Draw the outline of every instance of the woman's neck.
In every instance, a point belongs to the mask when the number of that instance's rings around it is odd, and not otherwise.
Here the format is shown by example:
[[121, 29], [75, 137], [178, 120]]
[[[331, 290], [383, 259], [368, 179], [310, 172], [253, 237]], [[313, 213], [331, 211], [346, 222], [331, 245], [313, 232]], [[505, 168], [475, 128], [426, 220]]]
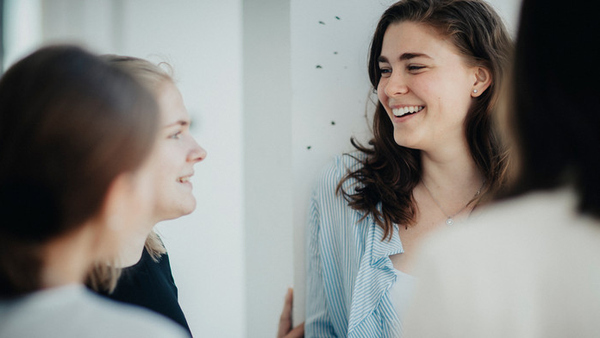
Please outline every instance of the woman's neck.
[[42, 261], [43, 267], [41, 271], [41, 284], [42, 288], [51, 288], [71, 284], [82, 284], [93, 263], [97, 258], [97, 253], [99, 249], [98, 242], [98, 235], [95, 228], [89, 224], [59, 237], [51, 241], [42, 248]]
[[422, 162], [422, 175], [421, 180], [432, 194], [439, 200], [455, 200], [468, 202], [482, 186], [485, 179], [472, 157], [466, 146], [432, 152], [422, 152], [421, 160]]
[[147, 227], [148, 231], [141, 231], [135, 234], [126, 241], [124, 242], [122, 247], [119, 253], [118, 261], [116, 263], [118, 268], [124, 268], [132, 266], [138, 263], [141, 259], [146, 241], [148, 237], [154, 226], [154, 224], [152, 224]]

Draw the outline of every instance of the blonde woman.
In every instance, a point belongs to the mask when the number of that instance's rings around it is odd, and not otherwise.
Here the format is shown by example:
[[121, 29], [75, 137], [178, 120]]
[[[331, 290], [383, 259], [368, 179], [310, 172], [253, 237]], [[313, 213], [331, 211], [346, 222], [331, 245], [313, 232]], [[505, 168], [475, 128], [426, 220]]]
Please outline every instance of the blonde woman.
[[88, 283], [93, 289], [115, 300], [142, 306], [159, 313], [177, 322], [191, 334], [187, 321], [178, 301], [178, 293], [171, 271], [168, 255], [160, 239], [153, 229], [158, 222], [177, 218], [189, 214], [195, 209], [196, 203], [190, 180], [194, 172], [194, 165], [206, 158], [206, 151], [196, 143], [190, 132], [190, 117], [184, 105], [182, 97], [171, 76], [162, 68], [146, 60], [130, 57], [109, 55], [103, 57], [110, 64], [130, 74], [155, 95], [159, 109], [159, 125], [157, 146], [150, 160], [157, 179], [151, 184], [155, 195], [155, 202], [145, 227], [139, 232], [130, 237], [123, 248], [116, 266], [105, 264], [97, 266]]
[[[206, 151], [196, 143], [190, 132], [190, 117], [184, 105], [182, 97], [171, 75], [162, 68], [146, 60], [134, 57], [110, 55], [103, 58], [113, 65], [130, 73], [141, 83], [153, 92], [159, 104], [159, 131], [156, 152], [152, 155], [151, 164], [155, 170], [157, 179], [152, 184], [157, 199], [151, 214], [151, 218], [144, 230], [134, 235], [125, 247], [118, 265], [102, 264], [97, 266], [91, 275], [88, 283], [93, 289], [114, 300], [142, 306], [166, 316], [178, 323], [191, 334], [185, 315], [179, 304], [177, 290], [172, 274], [167, 253], [157, 234], [153, 230], [155, 224], [161, 221], [177, 218], [189, 214], [195, 209], [196, 203], [192, 190], [190, 179], [193, 174], [193, 166], [206, 157]], [[290, 320], [292, 299], [289, 293], [286, 298], [277, 336], [290, 338], [303, 336], [303, 325], [292, 329]]]
[[158, 109], [152, 95], [128, 74], [108, 65], [99, 58], [77, 47], [57, 46], [40, 49], [12, 66], [0, 80], [0, 230], [0, 337], [186, 337], [185, 330], [152, 312], [110, 302], [89, 291], [82, 285], [87, 274], [97, 260], [110, 261], [119, 254], [122, 243], [143, 228], [153, 204], [153, 192], [149, 188], [155, 174], [147, 161], [155, 146], [158, 121]]

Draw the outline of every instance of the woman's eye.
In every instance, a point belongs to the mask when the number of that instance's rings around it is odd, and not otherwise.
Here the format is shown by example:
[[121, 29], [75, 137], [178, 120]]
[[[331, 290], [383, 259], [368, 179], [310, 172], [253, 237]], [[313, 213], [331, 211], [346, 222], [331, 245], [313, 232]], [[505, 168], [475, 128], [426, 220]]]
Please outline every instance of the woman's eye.
[[383, 77], [389, 77], [391, 75], [392, 71], [391, 69], [387, 68], [383, 68], [381, 69], [380, 70], [380, 76]]
[[182, 133], [183, 132], [179, 131], [175, 133], [170, 135], [169, 138], [174, 139], [179, 139]]
[[420, 70], [425, 68], [425, 66], [415, 65], [408, 65], [407, 68], [408, 71], [411, 72], [418, 72]]

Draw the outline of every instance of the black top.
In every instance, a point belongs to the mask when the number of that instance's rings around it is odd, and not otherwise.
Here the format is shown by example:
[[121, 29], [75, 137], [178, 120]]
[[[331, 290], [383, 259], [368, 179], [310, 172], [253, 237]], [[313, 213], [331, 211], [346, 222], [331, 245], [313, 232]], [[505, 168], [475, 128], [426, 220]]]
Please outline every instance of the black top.
[[163, 315], [173, 320], [182, 326], [192, 335], [184, 314], [178, 302], [178, 291], [172, 275], [169, 259], [166, 253], [159, 258], [159, 262], [155, 262], [145, 248], [139, 262], [130, 267], [123, 269], [122, 274], [119, 280], [116, 288], [112, 294], [103, 293], [103, 295], [111, 299], [129, 304], [141, 306]]

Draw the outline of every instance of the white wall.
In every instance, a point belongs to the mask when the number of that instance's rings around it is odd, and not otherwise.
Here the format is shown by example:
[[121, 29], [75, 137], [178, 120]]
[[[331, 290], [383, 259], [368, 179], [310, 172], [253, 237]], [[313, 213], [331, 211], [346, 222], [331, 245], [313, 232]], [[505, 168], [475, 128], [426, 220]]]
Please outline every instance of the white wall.
[[[348, 140], [353, 135], [359, 140], [366, 141], [369, 135], [365, 118], [367, 112], [372, 113], [374, 107], [369, 99], [370, 87], [367, 71], [367, 56], [370, 40], [380, 15], [396, 0], [291, 0], [292, 87], [293, 93], [292, 103], [294, 194], [294, 274], [296, 297], [294, 306], [295, 321], [300, 322], [304, 320], [304, 233], [310, 190], [319, 171], [334, 155], [353, 150]], [[506, 20], [512, 32], [520, 0], [495, 0], [490, 2]]]
[[293, 236], [292, 219], [293, 215], [292, 192], [292, 126], [290, 110], [291, 105], [289, 1], [276, 0], [245, 0], [244, 5], [244, 129], [245, 186], [246, 280], [247, 298], [246, 311], [248, 326], [247, 337], [271, 337], [275, 335], [285, 292], [293, 280]]
[[[32, 48], [41, 42], [41, 11], [40, 0], [12, 0], [4, 0], [3, 18], [4, 26], [2, 31], [3, 35], [3, 65], [2, 69], [6, 70], [8, 66], [13, 63], [25, 53], [30, 52]], [[8, 35], [6, 29], [9, 27], [12, 29]]]

